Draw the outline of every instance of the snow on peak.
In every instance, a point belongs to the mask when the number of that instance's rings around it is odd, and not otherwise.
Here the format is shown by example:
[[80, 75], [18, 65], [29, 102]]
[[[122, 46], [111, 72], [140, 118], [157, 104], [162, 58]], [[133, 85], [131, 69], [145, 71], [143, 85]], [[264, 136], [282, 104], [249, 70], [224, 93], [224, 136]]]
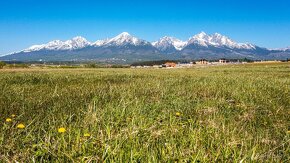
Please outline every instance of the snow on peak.
[[141, 45], [148, 44], [148, 42], [144, 40], [142, 40], [130, 35], [128, 32], [124, 32], [120, 34], [113, 38], [108, 40], [109, 41], [106, 41], [105, 45], [121, 46], [130, 44], [131, 45]]
[[76, 36], [78, 37], [75, 37], [72, 39], [65, 42], [68, 46], [70, 50], [71, 49], [76, 49], [83, 48], [91, 44], [90, 42], [89, 42], [84, 38], [80, 36]]
[[70, 40], [67, 41], [77, 42], [75, 43], [81, 43], [88, 44], [89, 43], [85, 38], [80, 36], [77, 36], [75, 37]]
[[286, 51], [290, 51], [290, 45], [289, 47], [283, 48], [277, 48], [271, 49], [269, 50], [273, 50]]
[[107, 43], [109, 39], [106, 39], [102, 40], [98, 40], [91, 45], [95, 46], [102, 46], [106, 43]]
[[171, 37], [166, 36], [162, 38], [157, 41], [152, 43], [152, 45], [156, 47], [157, 49], [162, 50], [166, 50], [173, 47], [177, 50], [181, 50], [186, 44], [187, 43], [176, 38], [172, 37]]
[[213, 34], [211, 37], [210, 35], [209, 41], [213, 44], [220, 46], [224, 45], [227, 46], [235, 46], [237, 43], [233, 41], [227, 37], [222, 35], [218, 33]]
[[127, 32], [122, 32], [122, 33], [113, 38], [108, 41], [110, 42], [111, 41], [124, 42], [128, 41], [129, 42], [133, 40], [136, 41], [134, 40], [138, 40], [138, 39], [132, 36]]
[[122, 32], [122, 33], [117, 36], [123, 37], [132, 36], [127, 32]]
[[209, 36], [204, 32], [200, 32], [202, 33], [197, 34], [190, 38], [187, 44], [197, 44], [202, 46], [206, 46], [206, 47], [208, 46], [208, 42], [210, 38], [210, 36]]
[[202, 39], [207, 39], [209, 37], [206, 33], [202, 31], [202, 32], [194, 36], [194, 37]]

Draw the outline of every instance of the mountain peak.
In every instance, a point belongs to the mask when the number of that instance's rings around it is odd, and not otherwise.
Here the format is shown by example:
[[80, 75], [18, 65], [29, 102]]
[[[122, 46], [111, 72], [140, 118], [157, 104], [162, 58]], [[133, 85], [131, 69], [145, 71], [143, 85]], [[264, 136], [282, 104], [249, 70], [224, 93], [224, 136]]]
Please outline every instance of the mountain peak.
[[158, 49], [162, 51], [171, 50], [169, 49], [175, 48], [177, 50], [181, 50], [186, 44], [187, 43], [176, 38], [167, 36], [165, 36], [163, 37], [157, 41], [152, 43], [152, 45], [156, 47]]
[[189, 39], [188, 44], [196, 44], [204, 46], [208, 46], [208, 41], [210, 37], [211, 36], [209, 36], [204, 32], [203, 31], [200, 33], [195, 35]]
[[232, 45], [230, 46], [234, 45], [233, 46], [237, 45], [237, 43], [233, 41], [229, 38], [218, 33], [216, 33], [211, 36], [209, 41], [213, 44], [220, 45], [218, 46], [223, 45]]
[[203, 32], [198, 33], [200, 34], [194, 35], [200, 38], [204, 38], [208, 36], [205, 32], [201, 31]]
[[123, 32], [121, 33], [112, 39], [118, 39], [126, 38], [130, 38], [134, 37], [132, 36], [127, 32]]
[[88, 41], [83, 37], [81, 36], [77, 36], [73, 38], [70, 40], [77, 41]]
[[80, 36], [77, 36], [73, 38], [72, 39], [65, 42], [66, 45], [64, 46], [68, 47], [65, 49], [76, 49], [83, 48], [91, 44], [90, 42], [89, 42], [84, 38]]
[[120, 46], [127, 45], [135, 45], [148, 44], [148, 42], [137, 38], [131, 35], [127, 32], [122, 32], [122, 33], [111, 39], [106, 42], [105, 44], [108, 45]]
[[127, 32], [121, 32], [123, 33], [119, 34], [119, 36], [132, 36]]

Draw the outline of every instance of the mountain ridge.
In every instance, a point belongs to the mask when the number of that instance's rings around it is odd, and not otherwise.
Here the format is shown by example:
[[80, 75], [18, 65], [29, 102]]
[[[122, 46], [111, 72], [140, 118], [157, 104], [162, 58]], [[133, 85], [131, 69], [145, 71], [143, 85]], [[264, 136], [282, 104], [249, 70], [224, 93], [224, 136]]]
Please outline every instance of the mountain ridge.
[[150, 42], [131, 35], [127, 32], [122, 32], [122, 33], [112, 38], [91, 42], [80, 36], [78, 36], [66, 41], [56, 40], [51, 41], [46, 44], [36, 45], [30, 46], [30, 47], [19, 52], [12, 53], [0, 57], [1, 60], [52, 60], [56, 59], [61, 60], [96, 60], [117, 58], [121, 60], [143, 60], [166, 59], [199, 59], [203, 58], [210, 59], [215, 59], [223, 57], [228, 58], [244, 58], [246, 57], [252, 59], [284, 59], [290, 57], [289, 47], [283, 49], [273, 50], [265, 48], [249, 43], [238, 43], [226, 36], [216, 33], [209, 35], [204, 32], [202, 32], [191, 37], [186, 41], [181, 40], [174, 37], [167, 36], [163, 37], [156, 41]]

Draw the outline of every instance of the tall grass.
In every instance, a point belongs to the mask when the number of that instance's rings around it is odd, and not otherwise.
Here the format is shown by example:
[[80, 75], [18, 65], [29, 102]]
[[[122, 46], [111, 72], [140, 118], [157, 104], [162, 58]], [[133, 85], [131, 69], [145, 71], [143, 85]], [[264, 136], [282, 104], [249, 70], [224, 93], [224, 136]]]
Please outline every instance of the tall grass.
[[[289, 140], [290, 100], [289, 96], [290, 74], [289, 64], [267, 64], [265, 65], [249, 65], [180, 69], [63, 69], [46, 69], [0, 70], [0, 161], [38, 162], [64, 161], [91, 162], [198, 162], [289, 162]], [[24, 123], [26, 128], [22, 129], [15, 128], [18, 123]], [[67, 132], [61, 133], [57, 132], [60, 127], [64, 127]], [[12, 121], [7, 123], [5, 119], [10, 117]]]

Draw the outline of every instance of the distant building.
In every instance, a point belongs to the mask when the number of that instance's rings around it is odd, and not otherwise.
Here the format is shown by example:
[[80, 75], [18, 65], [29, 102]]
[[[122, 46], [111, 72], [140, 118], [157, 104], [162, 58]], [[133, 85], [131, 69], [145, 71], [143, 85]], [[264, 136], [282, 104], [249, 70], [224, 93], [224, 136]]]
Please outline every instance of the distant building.
[[163, 67], [176, 67], [176, 63], [172, 62], [166, 62], [166, 63], [161, 66]]
[[223, 64], [229, 62], [225, 59], [223, 58], [219, 60], [219, 63]]
[[160, 65], [153, 65], [153, 68], [159, 68], [163, 66]]
[[205, 59], [201, 59], [200, 61], [196, 62], [196, 64], [208, 64], [208, 61]]
[[180, 62], [175, 66], [180, 67], [192, 67], [193, 66], [193, 62], [184, 62], [182, 63]]

